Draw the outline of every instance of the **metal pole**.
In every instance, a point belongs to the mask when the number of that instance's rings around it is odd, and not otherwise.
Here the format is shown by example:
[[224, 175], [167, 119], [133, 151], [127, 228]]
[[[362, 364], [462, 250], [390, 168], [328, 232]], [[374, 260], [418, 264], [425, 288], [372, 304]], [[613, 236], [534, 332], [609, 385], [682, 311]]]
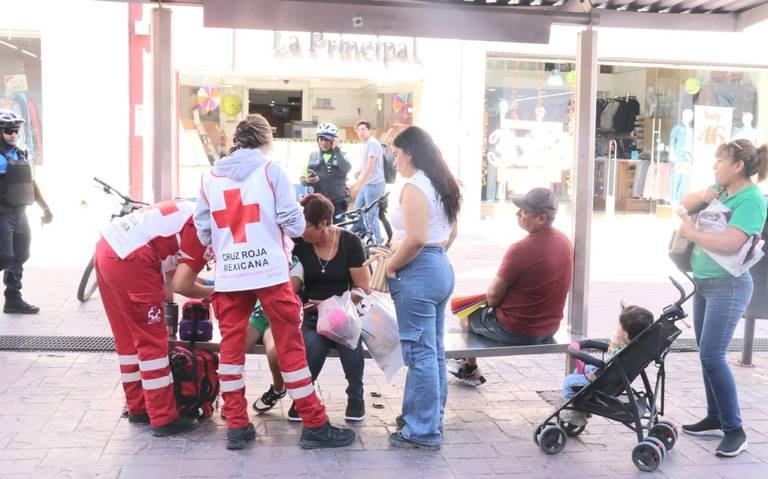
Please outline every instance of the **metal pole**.
[[174, 80], [171, 50], [171, 12], [169, 8], [153, 8], [151, 38], [153, 79], [153, 152], [152, 165], [154, 202], [173, 199], [173, 171], [174, 95]]
[[575, 167], [574, 183], [575, 187], [573, 214], [574, 250], [574, 274], [570, 297], [568, 320], [568, 324], [572, 339], [576, 340], [587, 336], [590, 271], [590, 248], [594, 187], [594, 158], [595, 136], [597, 61], [597, 33], [590, 28], [578, 33], [577, 44], [576, 124]]
[[743, 345], [742, 357], [740, 361], [740, 366], [753, 366], [752, 362], [755, 331], [755, 326], [756, 318], [745, 318], [744, 326]]

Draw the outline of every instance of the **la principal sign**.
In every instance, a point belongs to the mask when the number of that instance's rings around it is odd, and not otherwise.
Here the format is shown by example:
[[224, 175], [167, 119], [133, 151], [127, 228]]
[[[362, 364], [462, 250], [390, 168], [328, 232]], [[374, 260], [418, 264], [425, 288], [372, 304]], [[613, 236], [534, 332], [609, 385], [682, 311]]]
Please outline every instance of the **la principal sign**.
[[297, 57], [306, 55], [317, 58], [326, 57], [332, 59], [337, 59], [355, 61], [377, 62], [387, 64], [393, 62], [417, 62], [416, 43], [416, 38], [367, 36], [363, 35], [348, 35], [311, 32], [293, 33], [274, 31], [273, 49], [275, 56], [284, 57], [292, 56]]

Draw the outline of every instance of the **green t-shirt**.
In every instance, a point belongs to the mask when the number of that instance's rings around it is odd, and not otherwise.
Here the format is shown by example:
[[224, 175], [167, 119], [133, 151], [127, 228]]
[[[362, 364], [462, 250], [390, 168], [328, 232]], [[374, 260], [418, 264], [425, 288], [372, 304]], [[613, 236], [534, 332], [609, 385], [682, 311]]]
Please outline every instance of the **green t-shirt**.
[[[728, 197], [724, 190], [719, 199], [724, 205], [731, 209], [732, 213], [728, 225], [742, 231], [749, 236], [762, 232], [766, 219], [767, 212], [766, 203], [759, 189], [755, 184], [736, 192], [733, 196]], [[731, 277], [729, 273], [714, 261], [703, 249], [700, 245], [694, 245], [691, 257], [691, 265], [694, 277], [700, 279]]]

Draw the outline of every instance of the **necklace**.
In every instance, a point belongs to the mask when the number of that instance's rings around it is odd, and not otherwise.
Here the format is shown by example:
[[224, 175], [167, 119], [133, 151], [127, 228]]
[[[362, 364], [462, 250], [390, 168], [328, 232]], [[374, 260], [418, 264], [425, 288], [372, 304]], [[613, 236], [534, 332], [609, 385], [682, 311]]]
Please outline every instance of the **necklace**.
[[[313, 249], [320, 265], [321, 269], [321, 274], [325, 274], [327, 265], [333, 260], [335, 255], [333, 255], [328, 259], [324, 263], [321, 259], [317, 251], [317, 247], [313, 247]], [[334, 229], [332, 246], [330, 252], [332, 254], [334, 250], [336, 243], [336, 230]]]

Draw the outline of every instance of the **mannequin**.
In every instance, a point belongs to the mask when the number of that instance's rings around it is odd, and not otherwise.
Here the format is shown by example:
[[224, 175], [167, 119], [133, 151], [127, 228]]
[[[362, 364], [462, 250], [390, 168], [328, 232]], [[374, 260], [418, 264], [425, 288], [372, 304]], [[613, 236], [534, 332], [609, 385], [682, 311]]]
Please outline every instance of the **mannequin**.
[[751, 112], [744, 112], [742, 115], [742, 126], [734, 129], [732, 133], [732, 140], [737, 139], [747, 139], [755, 145], [760, 145], [763, 141], [763, 132], [753, 127], [753, 121], [754, 117]]
[[678, 201], [685, 195], [687, 188], [689, 179], [692, 169], [694, 140], [692, 122], [694, 115], [693, 111], [689, 109], [685, 109], [682, 113], [682, 120], [672, 130], [670, 134], [669, 145], [669, 155], [670, 161], [673, 165], [672, 181], [670, 186], [670, 201]]

